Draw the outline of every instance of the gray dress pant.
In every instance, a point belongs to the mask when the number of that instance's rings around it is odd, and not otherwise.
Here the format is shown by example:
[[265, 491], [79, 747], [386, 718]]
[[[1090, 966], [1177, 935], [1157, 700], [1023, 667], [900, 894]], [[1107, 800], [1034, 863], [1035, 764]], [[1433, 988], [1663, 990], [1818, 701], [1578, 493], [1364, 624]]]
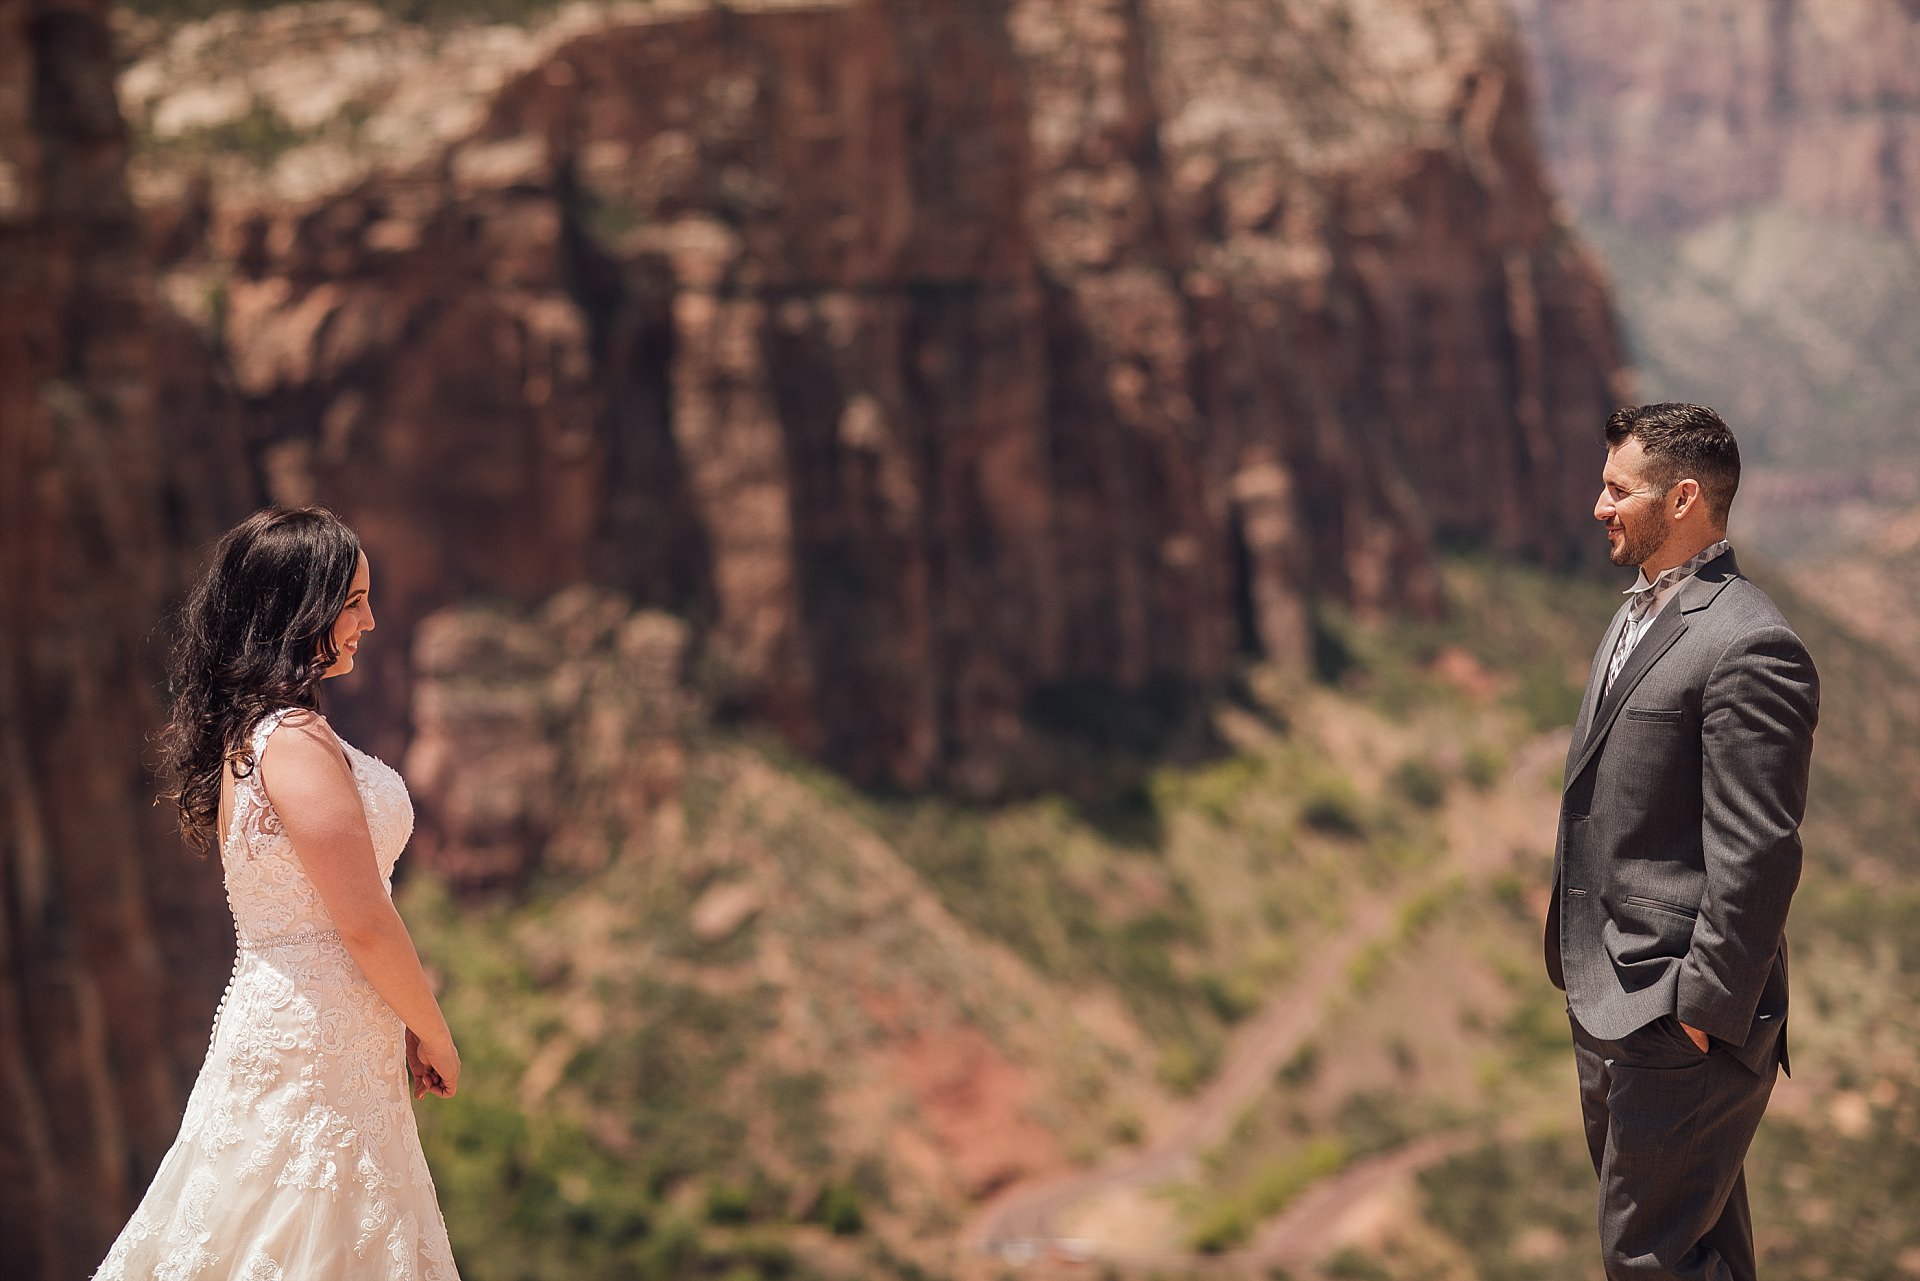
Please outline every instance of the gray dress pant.
[[1703, 1055], [1671, 1014], [1614, 1041], [1599, 1040], [1571, 1020], [1584, 1124], [1591, 1157], [1600, 1181], [1599, 1230], [1607, 1281], [1756, 1281], [1756, 1263], [1743, 1163], [1774, 1085], [1778, 1064], [1770, 1062], [1759, 1075], [1717, 1046]]

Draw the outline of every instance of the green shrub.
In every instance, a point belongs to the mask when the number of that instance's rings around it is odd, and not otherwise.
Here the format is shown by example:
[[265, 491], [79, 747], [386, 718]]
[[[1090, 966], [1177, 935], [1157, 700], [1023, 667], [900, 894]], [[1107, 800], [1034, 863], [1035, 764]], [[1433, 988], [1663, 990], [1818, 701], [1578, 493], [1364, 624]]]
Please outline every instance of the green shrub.
[[1389, 941], [1374, 939], [1358, 949], [1348, 965], [1348, 983], [1355, 992], [1363, 994], [1372, 990], [1384, 976], [1387, 968], [1393, 958], [1395, 950]]
[[1349, 638], [1344, 621], [1325, 611], [1315, 611], [1310, 620], [1310, 641], [1312, 666], [1316, 679], [1328, 685], [1339, 684], [1348, 677], [1363, 670], [1361, 660]]
[[1239, 1022], [1259, 1006], [1260, 1001], [1259, 992], [1246, 980], [1227, 980], [1213, 974], [1202, 974], [1196, 982], [1200, 993], [1216, 1017], [1228, 1024]]
[[1396, 941], [1403, 943], [1410, 942], [1434, 923], [1452, 906], [1464, 896], [1467, 886], [1463, 877], [1452, 876], [1412, 896], [1403, 903], [1398, 912], [1396, 923]]
[[716, 1257], [716, 1261], [723, 1260], [730, 1265], [728, 1276], [752, 1277], [759, 1281], [773, 1281], [794, 1275], [799, 1269], [792, 1249], [783, 1241], [770, 1236], [750, 1234], [736, 1237]]
[[803, 1168], [824, 1166], [832, 1157], [826, 1138], [831, 1128], [826, 1106], [827, 1082], [820, 1072], [778, 1074], [766, 1083], [765, 1091], [776, 1117], [776, 1135], [790, 1156]]
[[1218, 1205], [1202, 1219], [1189, 1236], [1189, 1244], [1192, 1249], [1207, 1254], [1223, 1253], [1240, 1245], [1247, 1239], [1252, 1225], [1246, 1207], [1238, 1202], [1226, 1202]]
[[718, 1180], [708, 1182], [705, 1193], [705, 1212], [708, 1222], [723, 1225], [735, 1225], [747, 1223], [753, 1216], [753, 1199], [749, 1189]]
[[1217, 826], [1231, 828], [1241, 801], [1262, 782], [1266, 762], [1258, 756], [1238, 755], [1204, 768], [1165, 772], [1158, 778], [1156, 791], [1169, 803], [1186, 805], [1196, 810]]
[[698, 1229], [685, 1219], [675, 1217], [667, 1220], [645, 1244], [641, 1251], [644, 1276], [666, 1279], [693, 1275], [704, 1260], [705, 1254]]
[[1542, 663], [1533, 665], [1524, 671], [1516, 698], [1520, 709], [1537, 733], [1571, 726], [1577, 718], [1583, 691], [1569, 682], [1560, 666]]
[[1178, 1094], [1187, 1095], [1198, 1089], [1212, 1074], [1217, 1064], [1218, 1046], [1192, 1041], [1181, 1041], [1168, 1046], [1162, 1052], [1156, 1066], [1156, 1076], [1168, 1088]]
[[1283, 1085], [1298, 1086], [1310, 1083], [1317, 1077], [1321, 1064], [1321, 1051], [1317, 1042], [1309, 1040], [1300, 1045], [1288, 1059], [1277, 1071], [1275, 1079]]
[[866, 1227], [858, 1193], [852, 1187], [839, 1183], [830, 1183], [822, 1191], [814, 1217], [836, 1235], [848, 1236], [860, 1234]]
[[1322, 834], [1345, 839], [1357, 839], [1365, 834], [1366, 826], [1359, 800], [1350, 783], [1343, 779], [1323, 780], [1309, 791], [1302, 803], [1301, 820], [1308, 827]]
[[1438, 808], [1446, 801], [1447, 779], [1440, 769], [1429, 761], [1418, 758], [1408, 758], [1397, 766], [1390, 779], [1390, 784], [1395, 791], [1418, 809], [1431, 811]]
[[1114, 1114], [1110, 1119], [1107, 1126], [1107, 1133], [1110, 1141], [1123, 1146], [1133, 1146], [1141, 1142], [1145, 1136], [1144, 1122], [1136, 1112], [1126, 1110]]
[[1594, 1196], [1594, 1174], [1579, 1139], [1572, 1136], [1521, 1143], [1493, 1143], [1444, 1162], [1418, 1175], [1430, 1221], [1460, 1243], [1474, 1263], [1474, 1273], [1483, 1281], [1574, 1281], [1593, 1275], [1588, 1254], [1582, 1250], [1552, 1266], [1535, 1257], [1519, 1257], [1515, 1247], [1522, 1237], [1552, 1230], [1568, 1241], [1590, 1241]]
[[1528, 884], [1525, 878], [1512, 871], [1502, 871], [1491, 878], [1489, 885], [1494, 900], [1505, 911], [1517, 919], [1528, 921], [1533, 920], [1533, 913], [1527, 898]]
[[1516, 1060], [1532, 1062], [1568, 1053], [1570, 1030], [1562, 995], [1543, 983], [1524, 989], [1501, 1029], [1514, 1048]]
[[1243, 1243], [1254, 1225], [1281, 1211], [1310, 1186], [1338, 1172], [1349, 1161], [1349, 1150], [1337, 1140], [1321, 1139], [1263, 1166], [1240, 1194], [1215, 1203], [1199, 1220], [1188, 1239], [1191, 1247], [1204, 1253], [1221, 1253]]
[[1419, 1121], [1431, 1123], [1430, 1110], [1412, 1107], [1401, 1092], [1393, 1090], [1365, 1090], [1352, 1094], [1341, 1102], [1335, 1122], [1350, 1155], [1369, 1155], [1389, 1150], [1409, 1141], [1419, 1127]]
[[1468, 749], [1462, 765], [1463, 776], [1476, 791], [1483, 793], [1490, 791], [1497, 785], [1508, 767], [1506, 756], [1490, 744], [1478, 743]]
[[1333, 1255], [1324, 1267], [1325, 1275], [1338, 1281], [1394, 1281], [1393, 1273], [1354, 1247], [1344, 1247]]

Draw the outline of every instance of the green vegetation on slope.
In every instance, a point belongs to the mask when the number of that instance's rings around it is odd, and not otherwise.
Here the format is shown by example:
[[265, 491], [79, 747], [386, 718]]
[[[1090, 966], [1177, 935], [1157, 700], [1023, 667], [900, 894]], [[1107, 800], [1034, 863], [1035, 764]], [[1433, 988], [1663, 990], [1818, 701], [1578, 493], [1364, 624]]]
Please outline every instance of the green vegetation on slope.
[[[602, 938], [612, 955], [575, 958], [551, 926], [565, 905], [465, 913], [424, 884], [413, 886], [406, 905], [429, 955], [452, 976], [449, 1013], [461, 1029], [468, 1085], [456, 1105], [420, 1109], [439, 1194], [467, 1274], [478, 1278], [611, 1277], [644, 1279], [700, 1276], [785, 1277], [800, 1273], [788, 1245], [755, 1228], [796, 1218], [792, 1170], [831, 1168], [819, 1159], [827, 1129], [818, 1078], [747, 1060], [776, 1015], [764, 990], [719, 993], [620, 962], [617, 947], [648, 923]], [[737, 1087], [747, 1082], [769, 1102], [777, 1123], [750, 1144]]]
[[[1397, 1278], [1589, 1276], [1590, 1185], [1568, 1084], [1564, 1012], [1539, 970], [1538, 935], [1566, 721], [1617, 586], [1469, 559], [1448, 567], [1449, 619], [1375, 628], [1330, 613], [1320, 620], [1321, 679], [1253, 670], [1243, 691], [1204, 706], [1214, 750], [1157, 763], [1131, 743], [1120, 760], [1089, 754], [1082, 786], [996, 806], [864, 793], [776, 749], [721, 734], [693, 744], [677, 822], [584, 882], [543, 886], [521, 907], [460, 907], [416, 882], [406, 905], [464, 1036], [471, 1080], [453, 1106], [422, 1106], [424, 1128], [463, 1266], [471, 1277], [906, 1276], [968, 1271], [954, 1239], [979, 1196], [1002, 1182], [1124, 1154], [1189, 1103], [1241, 1028], [1279, 1001], [1302, 1000], [1318, 1020], [1182, 1185], [1160, 1189], [1172, 1223], [1166, 1249], [1237, 1250], [1259, 1242], [1262, 1224], [1324, 1177], [1431, 1133], [1486, 1136], [1421, 1180], [1423, 1213], [1340, 1255], [1327, 1274]], [[1754, 1163], [1765, 1250], [1793, 1276], [1893, 1276], [1915, 1247], [1889, 1209], [1910, 1192], [1899, 1154], [1915, 1138], [1913, 1026], [1920, 1002], [1920, 898], [1910, 888], [1911, 853], [1883, 841], [1913, 819], [1911, 790], [1869, 783], [1914, 765], [1910, 676], [1787, 597], [1828, 679], [1807, 886], [1796, 914], [1796, 1065]], [[727, 886], [751, 887], [758, 908], [719, 933], [694, 928], [695, 905]], [[1332, 978], [1308, 979], [1327, 948], [1345, 948]], [[1869, 1225], [1843, 1248], [1841, 1224]]]
[[[1823, 709], [1805, 837], [1808, 857], [1791, 924], [1796, 1000], [1792, 1031], [1795, 1078], [1782, 1082], [1747, 1167], [1763, 1269], [1768, 1275], [1792, 1279], [1845, 1278], [1871, 1281], [1920, 1275], [1920, 1227], [1909, 1211], [1920, 1191], [1912, 1151], [1920, 1136], [1920, 1043], [1920, 899], [1912, 834], [1920, 824], [1920, 680], [1903, 661], [1857, 639], [1761, 569], [1756, 570], [1806, 639], [1823, 675]], [[1535, 1081], [1550, 1081], [1552, 1108], [1500, 1127], [1494, 1140], [1429, 1170], [1420, 1179], [1426, 1221], [1401, 1227], [1348, 1260], [1381, 1281], [1425, 1281], [1457, 1275], [1491, 1281], [1572, 1281], [1593, 1275], [1596, 1247], [1590, 1220], [1595, 1183], [1579, 1136], [1564, 1054], [1564, 1015], [1537, 982], [1515, 991], [1513, 1075], [1501, 1090], [1509, 1098], [1527, 1075], [1519, 1050], [1529, 1025], [1538, 1033]]]

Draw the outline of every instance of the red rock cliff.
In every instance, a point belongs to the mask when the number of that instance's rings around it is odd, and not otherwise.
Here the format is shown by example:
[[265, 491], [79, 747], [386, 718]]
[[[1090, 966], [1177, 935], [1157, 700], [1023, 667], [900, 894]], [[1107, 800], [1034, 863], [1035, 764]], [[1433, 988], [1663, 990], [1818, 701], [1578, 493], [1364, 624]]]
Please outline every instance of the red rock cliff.
[[201, 394], [191, 342], [156, 313], [139, 220], [125, 183], [126, 133], [116, 106], [103, 5], [83, 0], [5, 0], [0, 5], [0, 1084], [6, 1121], [0, 1125], [0, 1250], [9, 1276], [70, 1278], [90, 1271], [173, 1135], [218, 988], [226, 919], [216, 871], [192, 863], [159, 808], [141, 758], [156, 720], [157, 659], [147, 640], [178, 582], [178, 564], [223, 512], [248, 501], [238, 442], [218, 440], [219, 415], [175, 416]]
[[1716, 0], [1683, 6], [1652, 0], [1513, 0], [1537, 59], [1544, 135], [1559, 181], [1574, 202], [1645, 231], [1674, 232], [1760, 201], [1777, 199], [1798, 210], [1915, 238], [1920, 233], [1920, 25], [1909, 0], [1765, 0]]
[[[689, 616], [702, 695], [774, 723], [795, 742], [863, 778], [994, 791], [1033, 763], [1027, 709], [1061, 685], [1136, 692], [1156, 677], [1205, 684], [1250, 650], [1300, 662], [1305, 604], [1316, 594], [1373, 610], [1435, 608], [1434, 540], [1459, 535], [1556, 560], [1575, 554], [1591, 446], [1619, 362], [1601, 284], [1551, 208], [1531, 149], [1518, 67], [1498, 16], [1481, 3], [1368, 5], [1092, 0], [737, 8], [583, 31], [498, 90], [479, 121], [442, 146], [295, 200], [215, 183], [154, 212], [165, 296], [196, 312], [192, 331], [156, 300], [132, 203], [102, 7], [84, 0], [0, 0], [0, 644], [5, 960], [0, 1013], [9, 1120], [0, 1160], [6, 1256], [22, 1275], [71, 1276], [97, 1258], [172, 1134], [224, 960], [215, 873], [185, 874], [138, 757], [157, 715], [149, 635], [207, 536], [251, 506], [256, 465], [276, 497], [324, 499], [354, 519], [374, 551], [384, 630], [346, 717], [391, 757], [405, 744], [413, 626], [441, 605], [487, 596], [533, 602], [580, 581]], [[445, 798], [422, 788], [427, 844], [461, 867], [431, 816]]]
[[[1716, 0], [1684, 6], [1649, 0], [1514, 0], [1540, 89], [1543, 145], [1558, 182], [1608, 256], [1647, 398], [1707, 401], [1726, 412], [1758, 467], [1878, 478], [1891, 467], [1909, 476], [1920, 473], [1920, 441], [1910, 427], [1920, 410], [1920, 379], [1910, 355], [1919, 336], [1920, 267], [1913, 248], [1920, 232], [1920, 25], [1908, 0]], [[1745, 525], [1736, 509], [1735, 534], [1776, 556], [1792, 556], [1832, 540], [1836, 526], [1825, 508], [1783, 513], [1780, 503], [1756, 496], [1744, 510], [1768, 509], [1768, 520]]]
[[1052, 0], [961, 6], [899, 2], [691, 14], [580, 34], [499, 91], [478, 127], [427, 158], [317, 200], [215, 199], [208, 235], [175, 268], [219, 277], [228, 302], [215, 321], [280, 493], [338, 504], [375, 546], [392, 628], [362, 702], [388, 706], [405, 695], [403, 634], [430, 609], [477, 591], [535, 600], [561, 581], [594, 580], [702, 619], [700, 668], [724, 696], [859, 778], [994, 791], [1023, 766], [1028, 705], [1063, 681], [1137, 691], [1154, 676], [1215, 680], [1248, 648], [1296, 660], [1306, 599], [1319, 594], [1370, 609], [1434, 609], [1433, 539], [1459, 536], [1560, 560], [1578, 547], [1592, 429], [1610, 403], [1618, 356], [1599, 278], [1553, 213], [1532, 150], [1520, 70], [1499, 14], [1485, 4], [1371, 9]]

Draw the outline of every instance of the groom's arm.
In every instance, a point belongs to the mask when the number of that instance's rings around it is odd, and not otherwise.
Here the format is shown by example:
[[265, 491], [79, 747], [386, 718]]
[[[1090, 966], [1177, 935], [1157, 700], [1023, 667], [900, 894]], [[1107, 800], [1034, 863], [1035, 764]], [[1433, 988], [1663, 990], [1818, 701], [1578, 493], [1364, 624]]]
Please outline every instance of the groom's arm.
[[1690, 948], [1680, 971], [1675, 1012], [1681, 1022], [1736, 1046], [1744, 1043], [1781, 940], [1801, 866], [1800, 824], [1805, 810], [1813, 735], [1818, 715], [1818, 676], [1803, 643], [1787, 628], [1777, 625], [1740, 637], [1724, 652], [1707, 680], [1702, 709], [1703, 843], [1706, 885]]

